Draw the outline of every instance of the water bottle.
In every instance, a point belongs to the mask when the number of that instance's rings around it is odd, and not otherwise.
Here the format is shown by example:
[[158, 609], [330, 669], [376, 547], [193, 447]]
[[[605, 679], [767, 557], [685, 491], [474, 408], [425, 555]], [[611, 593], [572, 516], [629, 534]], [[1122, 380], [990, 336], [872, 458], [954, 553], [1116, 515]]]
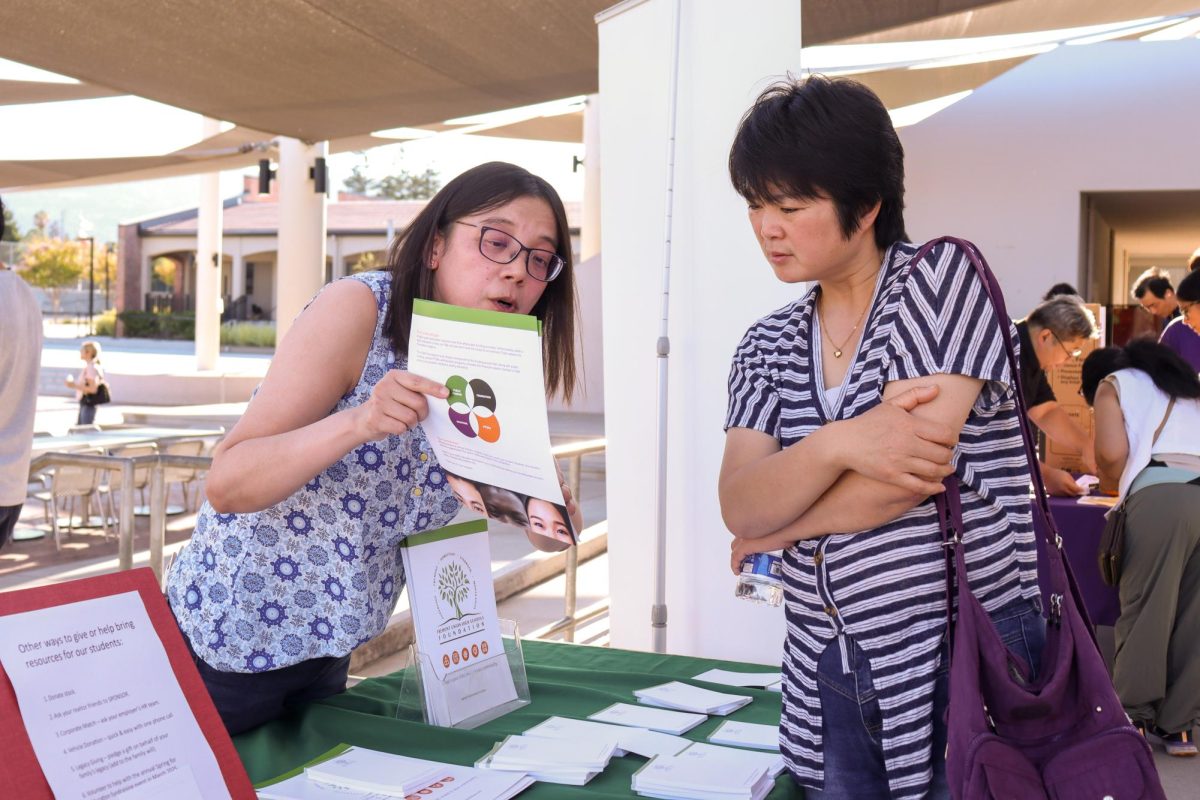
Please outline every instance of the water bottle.
[[750, 554], [743, 560], [735, 588], [735, 597], [770, 606], [779, 606], [783, 599], [781, 551]]

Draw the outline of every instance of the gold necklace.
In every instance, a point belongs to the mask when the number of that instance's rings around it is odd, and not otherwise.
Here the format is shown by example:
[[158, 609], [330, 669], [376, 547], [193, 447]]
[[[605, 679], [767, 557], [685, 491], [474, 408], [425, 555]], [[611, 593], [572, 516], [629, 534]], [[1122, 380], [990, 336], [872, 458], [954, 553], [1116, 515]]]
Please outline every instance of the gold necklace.
[[827, 328], [824, 324], [818, 306], [817, 311], [818, 322], [825, 337], [829, 339], [834, 348], [833, 352], [834, 358], [841, 358], [845, 347], [850, 341], [866, 313], [872, 303], [868, 302], [861, 312], [847, 336], [840, 345], [833, 343], [832, 337], [829, 336]]

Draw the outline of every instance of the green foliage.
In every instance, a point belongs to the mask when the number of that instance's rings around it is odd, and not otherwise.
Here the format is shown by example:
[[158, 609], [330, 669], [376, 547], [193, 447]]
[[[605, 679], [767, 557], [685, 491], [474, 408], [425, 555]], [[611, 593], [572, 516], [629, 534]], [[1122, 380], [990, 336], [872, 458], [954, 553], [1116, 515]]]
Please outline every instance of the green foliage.
[[174, 287], [177, 264], [175, 260], [164, 257], [157, 257], [152, 264], [152, 291], [170, 291]]
[[195, 315], [191, 313], [166, 313], [160, 314], [144, 311], [129, 310], [121, 312], [116, 316], [121, 322], [124, 336], [134, 338], [149, 338], [189, 340], [195, 338]]
[[350, 274], [356, 274], [362, 272], [380, 269], [384, 266], [383, 261], [373, 252], [368, 251], [360, 254], [357, 260], [350, 267]]
[[94, 330], [96, 336], [111, 337], [116, 335], [116, 309], [108, 309], [94, 319]]
[[372, 180], [364, 172], [361, 166], [355, 166], [350, 177], [346, 178], [343, 183], [346, 190], [353, 193], [375, 198], [398, 200], [420, 200], [432, 198], [441, 187], [440, 175], [436, 170], [427, 169], [420, 173], [415, 173], [403, 170], [396, 174], [386, 176], [378, 180]]
[[5, 207], [3, 211], [3, 217], [2, 221], [3, 227], [3, 240], [13, 242], [20, 240], [20, 233], [12, 212], [10, 208]]
[[83, 275], [87, 260], [78, 242], [36, 236], [30, 238], [24, 251], [22, 276], [28, 283], [44, 290], [50, 295], [53, 309], [56, 313], [59, 307], [61, 290], [77, 283]]
[[222, 325], [220, 333], [220, 345], [227, 346], [274, 347], [276, 338], [275, 324], [265, 324], [245, 322], [230, 322]]
[[461, 604], [469, 594], [469, 587], [466, 574], [459, 563], [452, 561], [437, 573], [437, 588], [442, 599], [454, 606], [456, 620], [462, 618]]

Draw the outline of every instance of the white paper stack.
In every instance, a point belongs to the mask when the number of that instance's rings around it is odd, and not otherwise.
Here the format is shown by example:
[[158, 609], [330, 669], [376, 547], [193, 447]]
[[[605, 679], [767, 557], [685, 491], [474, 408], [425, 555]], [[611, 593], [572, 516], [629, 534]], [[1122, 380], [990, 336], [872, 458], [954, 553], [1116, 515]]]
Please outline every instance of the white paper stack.
[[726, 720], [707, 738], [710, 742], [721, 745], [728, 745], [775, 751], [779, 750], [779, 726], [741, 722]]
[[692, 729], [707, 719], [705, 714], [690, 713], [652, 708], [624, 703], [618, 703], [588, 716], [590, 720], [647, 729], [677, 735]]
[[[534, 783], [534, 779], [525, 774], [505, 772], [492, 772], [458, 765], [442, 764], [443, 769], [438, 779], [407, 796], [417, 796], [425, 800], [510, 800]], [[402, 796], [391, 793], [369, 792], [312, 781], [304, 773], [257, 791], [259, 800], [389, 800]]]
[[694, 677], [694, 680], [740, 687], [760, 687], [778, 691], [781, 683], [782, 677], [780, 672], [747, 673], [731, 671], [722, 669], [711, 669]]
[[340, 755], [305, 769], [305, 776], [311, 781], [361, 791], [403, 797], [427, 786], [436, 781], [444, 770], [443, 765], [435, 762], [355, 747], [351, 747]]
[[641, 728], [636, 728], [593, 721], [554, 716], [527, 730], [523, 735], [550, 738], [566, 741], [611, 741], [617, 745], [613, 755], [618, 757], [632, 753], [648, 758], [660, 755], [676, 755], [692, 742], [682, 737]]
[[724, 716], [752, 702], [751, 696], [728, 694], [709, 690], [676, 681], [672, 681], [661, 685], [635, 691], [634, 694], [642, 704], [675, 710]]
[[762, 800], [774, 786], [774, 757], [765, 754], [695, 743], [676, 756], [661, 756], [652, 760], [634, 774], [631, 790], [642, 796], [683, 800]]
[[617, 748], [614, 741], [597, 741], [561, 740], [531, 736], [520, 735], [507, 737], [474, 765], [482, 769], [526, 773], [539, 781], [576, 785], [584, 785], [606, 768]]

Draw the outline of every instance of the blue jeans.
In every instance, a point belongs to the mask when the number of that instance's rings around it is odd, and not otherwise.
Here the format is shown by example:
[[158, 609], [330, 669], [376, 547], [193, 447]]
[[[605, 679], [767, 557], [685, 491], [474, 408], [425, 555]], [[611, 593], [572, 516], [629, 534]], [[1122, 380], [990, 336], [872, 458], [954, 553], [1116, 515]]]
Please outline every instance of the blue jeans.
[[94, 422], [97, 410], [96, 405], [90, 405], [80, 402], [78, 415], [77, 424], [82, 425], [89, 425]]
[[[882, 716], [872, 681], [869, 661], [861, 649], [851, 640], [847, 640], [850, 673], [844, 674], [839, 645], [835, 639], [818, 660], [817, 679], [823, 719], [824, 788], [820, 790], [805, 787], [805, 796], [811, 800], [869, 800], [890, 798], [882, 748]], [[1045, 624], [1038, 601], [1021, 601], [992, 614], [992, 620], [1006, 646], [1037, 670], [1045, 637]], [[933, 703], [932, 758], [933, 778], [926, 797], [943, 800], [950, 797], [945, 774], [945, 755], [947, 740], [946, 714], [949, 701], [948, 659], [944, 655], [936, 673]]]

